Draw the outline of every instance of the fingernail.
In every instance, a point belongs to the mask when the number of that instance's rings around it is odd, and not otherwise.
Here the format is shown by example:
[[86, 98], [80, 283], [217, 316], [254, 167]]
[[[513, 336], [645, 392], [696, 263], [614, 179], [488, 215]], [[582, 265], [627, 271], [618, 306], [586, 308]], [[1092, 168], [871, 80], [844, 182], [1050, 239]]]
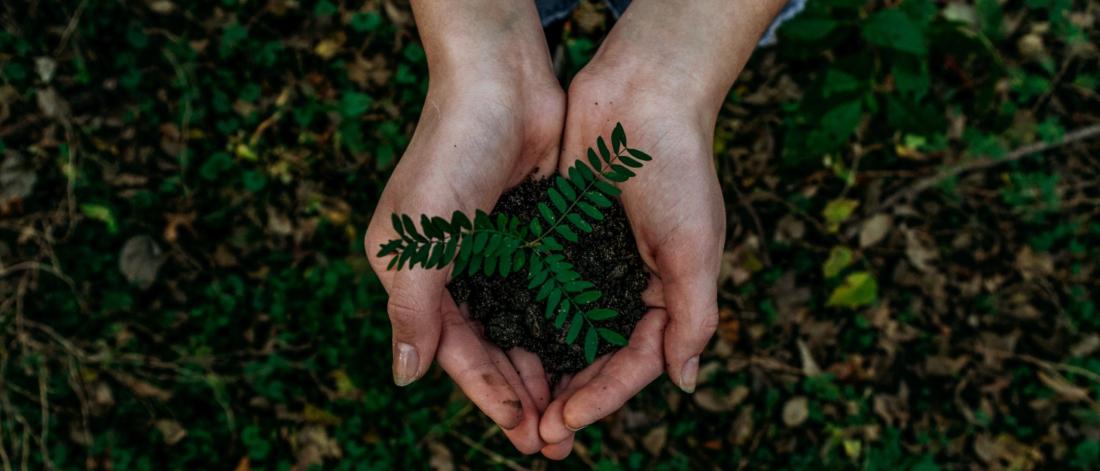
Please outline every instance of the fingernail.
[[566, 423], [565, 425], [567, 429], [571, 431], [572, 432], [577, 432], [585, 428], [587, 426], [582, 426], [575, 428], [572, 426]]
[[393, 370], [393, 375], [394, 381], [397, 386], [405, 386], [415, 381], [418, 377], [418, 370], [419, 362], [417, 350], [414, 346], [406, 343], [398, 342], [395, 347]]
[[680, 385], [681, 389], [690, 394], [694, 392], [696, 388], [699, 364], [699, 356], [694, 356], [685, 362], [681, 370], [681, 380]]

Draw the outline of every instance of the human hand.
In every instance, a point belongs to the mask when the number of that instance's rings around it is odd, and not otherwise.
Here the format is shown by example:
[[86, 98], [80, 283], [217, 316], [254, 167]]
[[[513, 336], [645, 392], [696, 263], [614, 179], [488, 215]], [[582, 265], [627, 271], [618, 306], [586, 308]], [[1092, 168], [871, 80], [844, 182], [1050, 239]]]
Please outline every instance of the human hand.
[[[564, 109], [564, 95], [550, 69], [550, 62], [532, 5], [485, 2], [484, 8], [449, 13], [436, 2], [414, 2], [431, 74], [424, 110], [410, 143], [382, 193], [365, 236], [366, 255], [389, 296], [388, 311], [393, 331], [393, 375], [396, 385], [405, 386], [426, 374], [434, 357], [468, 397], [500, 427], [521, 452], [535, 453], [544, 445], [537, 433], [538, 420], [549, 399], [548, 381], [536, 356], [516, 348], [506, 353], [486, 340], [445, 288], [451, 270], [409, 269], [387, 271], [388, 260], [377, 257], [379, 246], [397, 236], [391, 225], [391, 213], [449, 217], [456, 209], [472, 215], [477, 210], [490, 210], [504, 190], [533, 175], [551, 174], [556, 168]], [[499, 7], [498, 16], [517, 8], [534, 19], [527, 29], [512, 23], [477, 24], [495, 18], [492, 7]], [[461, 29], [441, 38], [454, 25]]]
[[599, 130], [609, 129], [620, 120], [630, 140], [630, 146], [645, 150], [655, 158], [623, 185], [621, 198], [643, 260], [654, 277], [643, 297], [650, 309], [633, 333], [628, 346], [594, 363], [563, 383], [541, 420], [540, 430], [543, 440], [550, 444], [542, 451], [550, 458], [562, 458], [568, 454], [573, 432], [615, 411], [666, 369], [675, 383], [690, 393], [695, 387], [699, 356], [717, 326], [717, 280], [725, 232], [725, 211], [712, 157], [713, 122], [696, 110], [684, 106], [683, 96], [622, 79], [625, 75], [596, 63], [576, 78], [569, 91], [561, 167], [565, 169], [586, 154], [586, 145], [596, 140]]
[[628, 346], [599, 360], [561, 384], [540, 422], [540, 436], [548, 445], [541, 451], [549, 458], [560, 459], [569, 454], [574, 432], [614, 412], [663, 371], [687, 393], [695, 391], [700, 355], [718, 323], [717, 280], [725, 233], [724, 204], [713, 161], [713, 132], [720, 106], [763, 31], [785, 0], [635, 0], [613, 29], [597, 53], [570, 85], [560, 168], [564, 170], [586, 154], [586, 144], [620, 120], [634, 148], [643, 149], [655, 157], [638, 175], [622, 185], [622, 201], [643, 260], [652, 274], [651, 284], [642, 297], [651, 309], [636, 327]]

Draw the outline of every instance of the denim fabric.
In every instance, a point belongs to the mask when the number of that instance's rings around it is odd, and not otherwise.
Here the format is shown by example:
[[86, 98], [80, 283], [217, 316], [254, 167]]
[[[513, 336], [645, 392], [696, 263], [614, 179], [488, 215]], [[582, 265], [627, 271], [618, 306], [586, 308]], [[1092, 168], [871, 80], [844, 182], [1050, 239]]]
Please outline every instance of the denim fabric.
[[[578, 4], [580, 0], [535, 0], [544, 27], [568, 16]], [[804, 9], [806, 0], [790, 0], [770, 26], [758, 44], [762, 46], [774, 44], [776, 39], [775, 32], [782, 23], [792, 18]], [[631, 0], [605, 0], [616, 18], [629, 6]]]

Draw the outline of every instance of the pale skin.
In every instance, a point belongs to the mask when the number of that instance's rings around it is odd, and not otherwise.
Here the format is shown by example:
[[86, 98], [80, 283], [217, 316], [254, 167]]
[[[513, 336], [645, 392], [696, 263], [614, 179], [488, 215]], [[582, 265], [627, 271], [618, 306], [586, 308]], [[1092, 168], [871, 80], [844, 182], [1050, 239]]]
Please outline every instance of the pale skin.
[[[695, 391], [700, 356], [717, 325], [717, 279], [725, 232], [725, 209], [713, 162], [713, 133], [719, 108], [758, 40], [786, 0], [635, 0], [614, 27], [594, 57], [564, 94], [554, 75], [534, 3], [514, 0], [465, 0], [461, 3], [415, 0], [411, 3], [429, 63], [430, 85], [423, 112], [411, 142], [383, 192], [365, 239], [369, 259], [390, 297], [388, 311], [393, 327], [394, 379], [402, 387], [425, 375], [434, 358], [471, 400], [497, 425], [520, 451], [562, 460], [571, 452], [574, 432], [611, 414], [664, 371], [685, 392]], [[654, 161], [623, 186], [622, 201], [652, 282], [643, 297], [651, 308], [631, 336], [629, 345], [563, 380], [552, 393], [538, 357], [517, 348], [505, 353], [485, 340], [445, 289], [449, 270], [384, 270], [388, 261], [374, 257], [381, 243], [396, 237], [388, 221], [391, 212], [448, 216], [454, 211], [490, 210], [503, 191], [533, 174], [543, 176], [570, 166], [600, 134], [607, 134], [618, 120], [625, 127], [631, 145], [654, 155]]]

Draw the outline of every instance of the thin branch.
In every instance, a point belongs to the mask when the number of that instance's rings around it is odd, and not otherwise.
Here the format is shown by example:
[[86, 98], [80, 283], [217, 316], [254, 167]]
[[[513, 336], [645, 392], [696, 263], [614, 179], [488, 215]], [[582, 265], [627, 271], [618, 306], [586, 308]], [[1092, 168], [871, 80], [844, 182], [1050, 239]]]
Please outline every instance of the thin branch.
[[485, 455], [497, 464], [501, 464], [515, 471], [529, 471], [529, 469], [522, 466], [512, 460], [486, 448], [472, 439], [456, 431], [451, 430], [450, 434], [461, 441], [472, 449]]
[[944, 180], [971, 171], [984, 169], [1019, 160], [1027, 156], [1096, 137], [1100, 137], [1100, 123], [1069, 132], [1056, 142], [1041, 142], [1028, 145], [1012, 151], [1002, 158], [984, 157], [967, 161], [954, 166], [943, 168], [934, 175], [919, 180], [905, 189], [890, 196], [878, 207], [883, 208], [889, 208], [902, 201], [909, 201], [921, 193], [937, 185]]

